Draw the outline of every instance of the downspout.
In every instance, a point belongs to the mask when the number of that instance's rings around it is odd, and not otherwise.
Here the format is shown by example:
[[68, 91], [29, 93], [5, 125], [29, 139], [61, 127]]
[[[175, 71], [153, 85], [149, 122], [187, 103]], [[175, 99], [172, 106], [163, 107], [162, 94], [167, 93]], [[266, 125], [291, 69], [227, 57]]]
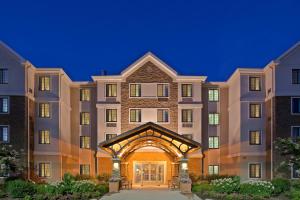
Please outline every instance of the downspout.
[[59, 143], [60, 159], [60, 175], [62, 181], [63, 175], [62, 170], [63, 172], [62, 160], [63, 162], [62, 157], [62, 153], [61, 142], [62, 144], [61, 139], [61, 73], [59, 73], [59, 81], [58, 90], [59, 90], [58, 92], [59, 96], [58, 100], [59, 110], [59, 122], [58, 120], [59, 124]]
[[[274, 116], [273, 111], [273, 97], [271, 97], [271, 180], [272, 180], [274, 175], [273, 174], [273, 152], [274, 154], [273, 149], [273, 122], [275, 114]], [[273, 66], [271, 67], [272, 73], [272, 91], [274, 94], [274, 98], [275, 96], [275, 88], [274, 81], [275, 77], [274, 74], [274, 70]]]
[[30, 125], [29, 108], [29, 98], [27, 93], [28, 91], [28, 84], [29, 86], [28, 79], [29, 74], [28, 72], [28, 68], [31, 67], [25, 64], [26, 75], [25, 79], [26, 78], [25, 95], [27, 97], [26, 101], [27, 99], [27, 117], [26, 115], [27, 119], [27, 179], [30, 180]]

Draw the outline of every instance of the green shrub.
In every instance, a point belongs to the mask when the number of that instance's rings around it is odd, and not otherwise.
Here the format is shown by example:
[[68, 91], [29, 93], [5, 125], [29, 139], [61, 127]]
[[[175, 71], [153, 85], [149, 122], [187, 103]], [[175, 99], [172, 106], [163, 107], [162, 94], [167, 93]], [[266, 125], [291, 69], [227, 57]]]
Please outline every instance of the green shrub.
[[271, 182], [274, 187], [274, 194], [277, 195], [278, 195], [286, 191], [289, 191], [290, 189], [290, 185], [291, 187], [290, 181], [287, 179], [279, 178], [275, 178], [277, 179], [273, 179]]
[[90, 180], [93, 178], [89, 175], [85, 175], [78, 174], [75, 176], [75, 180], [77, 181], [84, 180]]
[[205, 191], [211, 191], [212, 189], [212, 185], [211, 185], [208, 183], [203, 183], [199, 184], [193, 184], [192, 188], [192, 192], [197, 193], [203, 193]]
[[20, 180], [13, 180], [15, 181], [10, 181], [6, 183], [6, 190], [9, 194], [11, 196], [14, 198], [23, 198], [28, 195], [28, 196], [32, 195], [36, 192], [35, 189], [34, 184], [30, 183], [26, 181]]
[[72, 186], [71, 193], [87, 193], [96, 191], [96, 187], [95, 183], [94, 183], [91, 181], [85, 180], [81, 180], [83, 181], [76, 181]]
[[294, 200], [300, 200], [300, 190], [296, 189], [293, 188], [289, 194], [288, 197], [289, 195], [289, 199]]
[[201, 178], [201, 180], [207, 181], [210, 182], [217, 179], [232, 178], [236, 177], [235, 176], [225, 175], [219, 175], [216, 174], [212, 175], [208, 175]]
[[261, 181], [257, 180], [259, 181], [251, 181], [244, 183], [240, 185], [240, 193], [246, 195], [261, 197], [270, 197], [271, 195], [274, 191], [274, 187], [271, 182], [265, 181]]
[[67, 183], [71, 183], [71, 182], [75, 181], [75, 177], [71, 174], [69, 173], [65, 173], [63, 177], [63, 182]]
[[41, 195], [48, 194], [55, 194], [56, 192], [56, 187], [52, 185], [48, 184], [36, 184], [35, 186], [37, 195], [38, 194], [43, 194]]
[[96, 191], [101, 193], [101, 195], [105, 194], [109, 192], [109, 188], [108, 184], [99, 184], [97, 185], [96, 186]]
[[235, 177], [233, 178], [227, 178], [212, 180], [211, 185], [212, 183], [213, 189], [213, 190], [219, 193], [226, 193], [228, 194], [233, 193], [238, 191], [240, 186], [240, 179], [239, 177]]

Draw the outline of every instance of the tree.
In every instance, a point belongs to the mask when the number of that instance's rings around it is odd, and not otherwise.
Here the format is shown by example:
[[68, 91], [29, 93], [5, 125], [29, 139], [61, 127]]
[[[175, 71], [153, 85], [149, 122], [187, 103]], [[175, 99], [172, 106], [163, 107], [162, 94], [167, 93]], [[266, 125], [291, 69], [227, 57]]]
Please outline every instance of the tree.
[[[281, 163], [281, 167], [293, 166], [295, 169], [300, 169], [300, 138], [295, 138], [297, 139], [291, 138], [278, 138], [275, 142], [275, 149], [286, 159]], [[299, 174], [299, 170], [298, 171]]]
[[1, 142], [0, 147], [0, 177], [4, 177], [17, 176], [21, 174], [24, 168], [21, 159], [21, 153], [20, 153], [13, 149], [11, 145], [3, 144]]

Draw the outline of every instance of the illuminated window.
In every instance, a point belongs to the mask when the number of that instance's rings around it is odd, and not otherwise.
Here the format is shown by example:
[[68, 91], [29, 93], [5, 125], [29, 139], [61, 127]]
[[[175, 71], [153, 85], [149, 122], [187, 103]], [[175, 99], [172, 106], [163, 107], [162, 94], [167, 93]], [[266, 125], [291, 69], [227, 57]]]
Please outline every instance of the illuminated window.
[[260, 118], [261, 116], [261, 104], [255, 103], [250, 103], [249, 106], [250, 114], [250, 118]]
[[192, 97], [193, 96], [192, 85], [193, 84], [182, 84], [182, 97]]
[[209, 125], [218, 125], [219, 123], [219, 114], [217, 113], [209, 113], [209, 117], [208, 115], [209, 119]]
[[50, 144], [50, 131], [48, 130], [43, 130], [39, 131], [39, 144]]
[[80, 124], [83, 125], [89, 125], [90, 123], [90, 113], [86, 112], [81, 112], [80, 115], [81, 113], [80, 120]]
[[80, 136], [80, 148], [82, 148], [89, 149], [90, 147], [90, 137], [86, 136]]
[[219, 165], [209, 165], [208, 167], [209, 175], [218, 175], [219, 173]]
[[116, 97], [117, 95], [117, 84], [106, 84], [106, 97]]
[[141, 84], [130, 84], [130, 97], [141, 97]]
[[249, 131], [249, 139], [250, 145], [260, 145], [261, 143], [261, 131]]
[[0, 97], [0, 113], [8, 113], [9, 109], [9, 101], [8, 97]]
[[90, 175], [90, 165], [86, 164], [81, 164], [80, 167], [80, 174], [83, 175]]
[[50, 77], [48, 76], [40, 76], [39, 79], [39, 90], [42, 91], [50, 91]]
[[106, 134], [106, 140], [109, 140], [117, 136], [117, 134]]
[[219, 101], [219, 89], [209, 89], [208, 92], [209, 101], [211, 102], [215, 102]]
[[191, 109], [182, 109], [182, 122], [189, 122], [189, 123], [193, 122], [193, 110]]
[[130, 109], [130, 122], [141, 122], [141, 109]]
[[39, 163], [39, 176], [42, 177], [50, 177], [51, 175], [51, 167], [50, 163]]
[[252, 91], [260, 91], [261, 89], [261, 78], [259, 77], [249, 77], [249, 90]]
[[39, 106], [39, 116], [42, 118], [49, 118], [50, 116], [50, 104], [48, 103], [40, 103]]
[[157, 122], [169, 122], [169, 110], [167, 109], [158, 109], [157, 112]]
[[117, 109], [106, 109], [106, 122], [117, 122]]
[[0, 69], [0, 84], [8, 84], [8, 69]]
[[81, 89], [80, 92], [80, 100], [83, 101], [90, 101], [90, 89], [88, 89], [84, 88], [86, 89]]
[[217, 136], [210, 136], [209, 139], [209, 148], [211, 149], [215, 149], [219, 148], [219, 137]]
[[249, 164], [249, 177], [252, 178], [261, 178], [261, 165], [259, 162], [258, 164], [256, 163], [254, 164]]
[[300, 69], [292, 69], [292, 84], [300, 84]]
[[9, 128], [8, 126], [4, 126], [0, 125], [0, 142], [4, 143], [8, 143], [9, 141]]
[[157, 87], [157, 96], [160, 97], [168, 97], [169, 95], [169, 85], [167, 84], [158, 84]]

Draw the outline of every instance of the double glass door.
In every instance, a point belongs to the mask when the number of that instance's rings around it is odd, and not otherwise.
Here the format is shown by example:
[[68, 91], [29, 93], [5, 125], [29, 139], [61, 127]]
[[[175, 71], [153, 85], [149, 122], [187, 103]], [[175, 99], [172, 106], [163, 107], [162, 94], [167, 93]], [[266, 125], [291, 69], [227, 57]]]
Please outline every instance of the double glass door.
[[135, 184], [148, 185], [159, 185], [164, 183], [164, 168], [165, 164], [162, 162], [136, 162], [134, 168], [134, 173], [135, 175], [134, 180]]

